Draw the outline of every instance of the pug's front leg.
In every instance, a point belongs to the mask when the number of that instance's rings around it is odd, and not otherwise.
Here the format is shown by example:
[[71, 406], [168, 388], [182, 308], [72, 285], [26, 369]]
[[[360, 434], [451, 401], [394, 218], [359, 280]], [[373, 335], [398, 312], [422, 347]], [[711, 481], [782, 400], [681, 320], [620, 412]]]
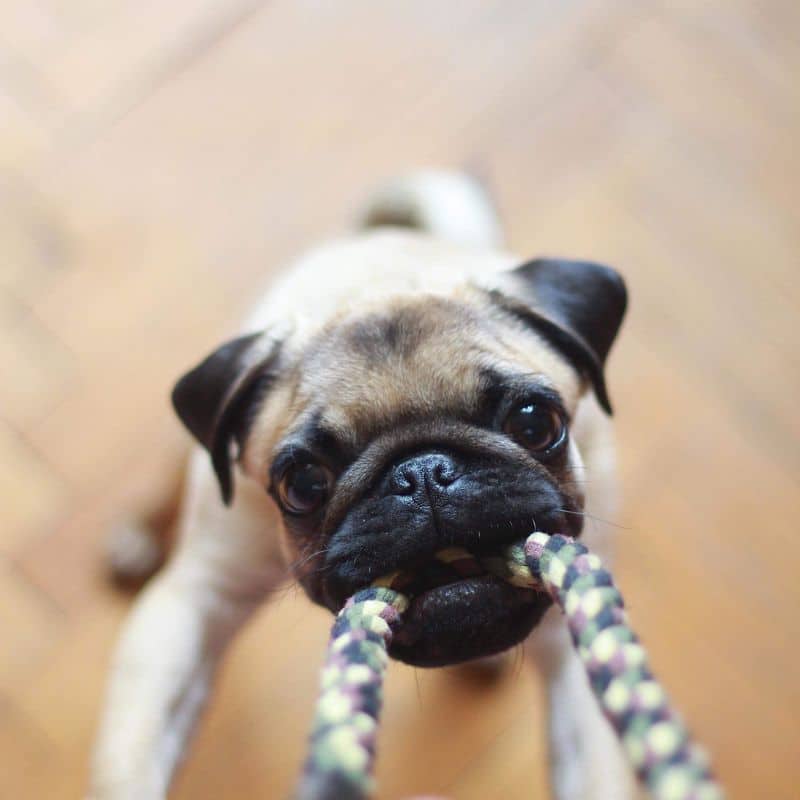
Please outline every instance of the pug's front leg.
[[638, 797], [635, 781], [611, 726], [602, 713], [592, 692], [583, 666], [569, 639], [564, 622], [557, 610], [552, 609], [526, 647], [544, 676], [547, 705], [547, 732], [551, 791], [555, 800], [631, 800]]
[[244, 489], [231, 510], [224, 509], [204, 458], [196, 458], [190, 475], [188, 505], [181, 542], [167, 569], [153, 580], [137, 601], [124, 628], [112, 666], [105, 707], [93, 759], [89, 793], [90, 800], [163, 800], [211, 687], [217, 665], [235, 633], [285, 575], [273, 552], [275, 547], [266, 531], [261, 500], [250, 502]]

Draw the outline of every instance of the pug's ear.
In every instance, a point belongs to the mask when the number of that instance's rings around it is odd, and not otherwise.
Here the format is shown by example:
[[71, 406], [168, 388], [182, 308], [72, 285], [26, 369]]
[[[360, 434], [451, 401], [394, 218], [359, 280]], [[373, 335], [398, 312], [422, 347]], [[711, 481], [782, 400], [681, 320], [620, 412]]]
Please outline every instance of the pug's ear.
[[232, 468], [232, 444], [242, 435], [249, 409], [263, 394], [276, 377], [276, 365], [281, 342], [263, 332], [237, 338], [222, 345], [177, 381], [171, 396], [173, 405], [181, 421], [197, 440], [208, 450], [219, 483], [223, 501], [229, 506], [233, 495]]
[[537, 259], [525, 263], [507, 273], [509, 281], [502, 292], [505, 307], [539, 332], [554, 346], [566, 355], [590, 380], [601, 406], [610, 414], [611, 408], [604, 376], [605, 361], [621, 325], [627, 307], [627, 291], [622, 277], [613, 269], [596, 263], [555, 259]]

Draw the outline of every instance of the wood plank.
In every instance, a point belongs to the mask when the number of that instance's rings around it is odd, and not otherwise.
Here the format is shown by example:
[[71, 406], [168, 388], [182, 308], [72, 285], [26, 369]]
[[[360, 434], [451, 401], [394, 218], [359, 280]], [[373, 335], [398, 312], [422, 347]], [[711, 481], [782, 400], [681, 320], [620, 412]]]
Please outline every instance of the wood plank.
[[0, 464], [0, 493], [10, 501], [5, 503], [2, 512], [3, 523], [0, 527], [0, 554], [11, 555], [26, 542], [39, 535], [41, 531], [52, 525], [64, 508], [69, 498], [69, 491], [61, 479], [46, 462], [41, 454], [22, 436], [0, 420], [0, 450], [3, 454]]
[[[733, 797], [793, 797], [800, 777], [793, 748], [800, 739], [796, 633], [800, 426], [793, 404], [799, 390], [796, 147], [800, 118], [796, 94], [798, 5], [784, 0], [633, 3], [597, 0], [389, 4], [183, 0], [176, 3], [34, 0], [0, 7], [0, 359], [0, 615], [11, 646], [0, 660], [0, 796], [80, 797], [109, 653], [129, 600], [104, 583], [100, 545], [113, 520], [151, 502], [187, 443], [166, 401], [173, 379], [233, 329], [238, 316], [292, 254], [345, 226], [367, 191], [381, 178], [420, 163], [470, 166], [485, 176], [498, 196], [514, 250], [602, 259], [623, 269], [633, 297], [626, 328], [610, 359], [609, 382], [617, 413], [624, 506], [619, 520], [586, 522], [615, 528], [620, 544], [615, 571], [657, 670], [715, 756]], [[533, 675], [513, 669], [494, 687], [472, 685], [450, 671], [415, 671], [397, 666], [390, 674], [379, 771], [383, 797], [434, 790], [456, 798], [546, 796], [541, 689]], [[221, 689], [175, 792], [175, 797], [276, 796], [290, 787], [302, 754], [329, 617], [290, 588], [239, 640], [222, 675]]]
[[37, 590], [8, 559], [0, 558], [0, 620], [7, 637], [7, 643], [0, 655], [0, 685], [5, 695], [10, 695], [14, 688], [25, 682], [50, 654], [61, 633], [65, 620], [62, 611], [43, 593]]

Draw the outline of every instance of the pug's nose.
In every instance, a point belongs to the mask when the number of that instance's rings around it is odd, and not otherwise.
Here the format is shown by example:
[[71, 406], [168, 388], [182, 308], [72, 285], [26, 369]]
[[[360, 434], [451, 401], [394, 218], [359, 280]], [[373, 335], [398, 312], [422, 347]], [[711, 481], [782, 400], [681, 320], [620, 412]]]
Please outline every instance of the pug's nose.
[[397, 495], [410, 495], [434, 489], [440, 490], [445, 489], [455, 482], [459, 476], [454, 462], [448, 455], [440, 453], [425, 453], [410, 458], [395, 466], [391, 475], [390, 486], [391, 493]]

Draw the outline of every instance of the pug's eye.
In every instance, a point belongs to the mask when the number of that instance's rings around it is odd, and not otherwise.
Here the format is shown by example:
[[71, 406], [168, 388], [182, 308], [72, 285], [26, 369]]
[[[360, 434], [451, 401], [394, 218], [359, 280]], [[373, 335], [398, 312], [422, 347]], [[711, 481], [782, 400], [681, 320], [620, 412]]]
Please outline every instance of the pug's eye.
[[297, 515], [308, 515], [319, 509], [327, 500], [332, 480], [332, 476], [329, 470], [319, 464], [311, 462], [304, 462], [291, 465], [283, 474], [280, 481], [277, 494], [280, 505], [289, 513]]
[[560, 413], [553, 407], [545, 403], [527, 402], [514, 407], [507, 416], [503, 426], [504, 432], [513, 438], [521, 445], [530, 451], [536, 453], [547, 453], [563, 442], [566, 436], [566, 426]]

